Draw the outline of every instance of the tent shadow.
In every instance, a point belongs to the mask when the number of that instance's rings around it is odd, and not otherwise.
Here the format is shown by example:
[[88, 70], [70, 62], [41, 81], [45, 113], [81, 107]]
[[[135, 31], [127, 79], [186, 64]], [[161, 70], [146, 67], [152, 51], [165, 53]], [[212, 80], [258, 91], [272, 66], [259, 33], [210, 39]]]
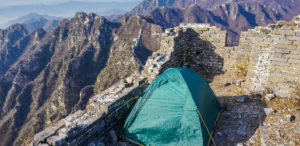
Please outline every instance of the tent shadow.
[[[244, 143], [249, 142], [253, 145], [257, 143], [260, 139], [258, 134], [259, 130], [259, 127], [263, 122], [266, 117], [264, 110], [265, 106], [266, 108], [266, 103], [262, 100], [260, 95], [248, 96], [248, 101], [241, 103], [236, 101], [238, 96], [234, 97], [217, 97], [222, 105], [225, 105], [225, 111], [221, 115], [218, 121], [214, 130], [213, 136], [213, 140], [214, 140], [217, 146], [219, 145], [226, 146], [226, 145], [230, 146], [235, 145], [238, 143]], [[211, 142], [210, 145], [214, 145]]]

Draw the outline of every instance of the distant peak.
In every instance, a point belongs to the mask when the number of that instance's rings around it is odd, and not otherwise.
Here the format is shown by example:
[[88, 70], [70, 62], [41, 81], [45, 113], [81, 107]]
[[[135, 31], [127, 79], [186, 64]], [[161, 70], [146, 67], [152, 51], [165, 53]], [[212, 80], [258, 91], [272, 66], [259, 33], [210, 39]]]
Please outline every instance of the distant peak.
[[14, 24], [10, 26], [5, 30], [10, 31], [18, 31], [22, 32], [26, 34], [28, 32], [26, 30], [21, 24], [17, 23], [18, 24]]
[[74, 18], [78, 18], [83, 19], [87, 17], [87, 14], [83, 12], [76, 12]]

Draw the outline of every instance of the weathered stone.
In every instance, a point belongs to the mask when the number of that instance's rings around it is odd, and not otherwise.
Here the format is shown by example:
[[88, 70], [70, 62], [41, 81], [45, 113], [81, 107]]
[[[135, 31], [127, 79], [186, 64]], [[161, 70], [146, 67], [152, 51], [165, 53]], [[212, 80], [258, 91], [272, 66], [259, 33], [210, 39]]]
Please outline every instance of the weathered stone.
[[296, 49], [296, 46], [292, 45], [280, 44], [276, 45], [278, 48], [287, 49]]
[[295, 116], [293, 115], [287, 115], [285, 116], [287, 121], [290, 122], [295, 120]]
[[280, 131], [276, 131], [276, 134], [278, 138], [283, 138], [284, 136], [284, 134]]
[[134, 79], [134, 77], [128, 77], [128, 79], [127, 77], [125, 81], [129, 84], [132, 84]]
[[223, 85], [224, 87], [229, 86], [232, 84], [228, 82], [227, 82], [223, 83]]
[[296, 143], [293, 141], [289, 141], [288, 144], [288, 146], [296, 146]]
[[47, 144], [39, 144], [36, 146], [50, 146]]
[[47, 139], [47, 143], [48, 143], [53, 146], [60, 146], [65, 145], [65, 139], [66, 137], [65, 136], [55, 135], [56, 136], [52, 136], [48, 138]]
[[245, 83], [245, 80], [239, 79], [241, 80], [237, 80], [233, 83], [237, 86], [241, 86], [244, 81]]
[[255, 144], [255, 140], [251, 138], [249, 141], [250, 144]]
[[300, 121], [300, 110], [296, 110], [294, 113], [295, 119], [298, 121]]
[[275, 95], [273, 94], [266, 94], [265, 99], [267, 99], [269, 101], [275, 98]]
[[237, 143], [236, 146], [245, 146], [245, 144], [243, 143]]
[[298, 36], [290, 36], [292, 37], [287, 37], [288, 40], [299, 41], [300, 41], [300, 37]]
[[275, 112], [273, 108], [264, 108], [264, 111], [266, 115], [269, 115], [274, 113]]
[[112, 131], [109, 131], [110, 136], [112, 140], [112, 144], [117, 144], [118, 137], [117, 136], [114, 130], [110, 130]]
[[42, 131], [34, 135], [34, 140], [37, 141], [42, 141], [46, 138], [54, 134], [56, 132], [50, 128], [47, 128]]
[[248, 101], [249, 97], [248, 99], [248, 96], [244, 95], [245, 96], [240, 96], [236, 97], [236, 101], [240, 103], [244, 103]]

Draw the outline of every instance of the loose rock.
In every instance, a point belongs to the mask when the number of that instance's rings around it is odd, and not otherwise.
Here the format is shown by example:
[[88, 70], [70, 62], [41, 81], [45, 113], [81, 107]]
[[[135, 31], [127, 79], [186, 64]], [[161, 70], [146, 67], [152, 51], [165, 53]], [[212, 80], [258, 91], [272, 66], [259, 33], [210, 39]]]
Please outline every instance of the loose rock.
[[284, 136], [284, 134], [282, 132], [278, 131], [277, 130], [276, 134], [278, 138], [283, 138]]
[[240, 103], [244, 103], [248, 101], [248, 96], [238, 96], [236, 99], [236, 101]]
[[289, 141], [288, 145], [291, 146], [296, 146], [296, 143], [293, 141]]
[[226, 87], [231, 85], [231, 83], [227, 82], [226, 82], [222, 84], [224, 85], [222, 86]]
[[295, 116], [293, 115], [286, 115], [287, 122], [288, 120], [290, 122], [295, 120]]
[[294, 113], [294, 116], [297, 121], [300, 121], [300, 110], [296, 110]]
[[274, 113], [275, 112], [273, 108], [264, 108], [264, 111], [266, 115], [269, 115]]
[[133, 77], [128, 77], [127, 79], [126, 77], [126, 81], [128, 84], [132, 84], [134, 79]]
[[273, 94], [268, 94], [264, 97], [269, 101], [275, 98], [275, 95]]
[[241, 86], [244, 81], [245, 83], [245, 80], [237, 80], [233, 83], [237, 86]]

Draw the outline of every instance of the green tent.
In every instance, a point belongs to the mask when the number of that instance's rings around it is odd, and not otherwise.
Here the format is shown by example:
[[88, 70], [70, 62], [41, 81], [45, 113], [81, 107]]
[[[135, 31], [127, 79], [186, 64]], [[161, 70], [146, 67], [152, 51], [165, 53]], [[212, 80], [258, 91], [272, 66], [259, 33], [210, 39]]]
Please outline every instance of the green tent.
[[180, 68], [173, 68], [166, 71], [156, 78], [139, 99], [126, 120], [122, 137], [127, 140], [138, 145], [162, 145], [181, 146], [185, 145], [190, 146], [201, 146], [208, 145], [212, 140], [210, 136], [211, 135], [215, 124], [221, 112], [221, 107], [216, 97], [206, 81], [198, 74], [190, 69]]

